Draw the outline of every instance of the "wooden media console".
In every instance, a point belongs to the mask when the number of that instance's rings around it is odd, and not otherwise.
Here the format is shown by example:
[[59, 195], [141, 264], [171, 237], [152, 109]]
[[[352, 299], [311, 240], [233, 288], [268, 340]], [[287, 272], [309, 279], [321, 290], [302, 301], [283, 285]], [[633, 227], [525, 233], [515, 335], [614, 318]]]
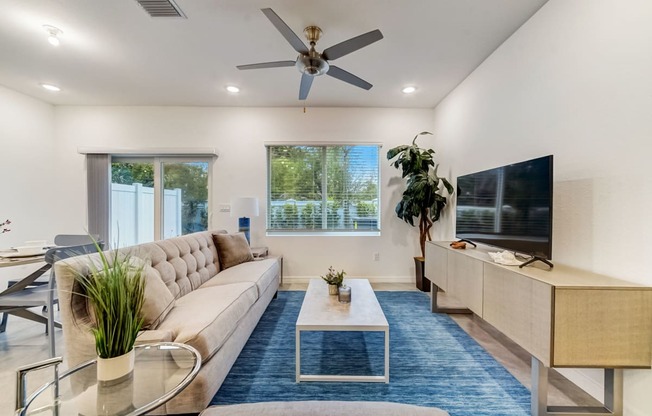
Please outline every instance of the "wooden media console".
[[[505, 266], [494, 263], [487, 252], [497, 250], [486, 246], [456, 250], [449, 247], [449, 242], [428, 242], [426, 246], [425, 274], [432, 284], [432, 312], [446, 311], [438, 308], [436, 292], [440, 289], [462, 302], [468, 309], [513, 340], [532, 355], [532, 416], [598, 414], [622, 415], [622, 369], [652, 368], [652, 287], [642, 285], [557, 264], [550, 271], [531, 266], [520, 269], [515, 266]], [[605, 368], [605, 399], [603, 408], [585, 408], [553, 407], [547, 405], [548, 367]]]

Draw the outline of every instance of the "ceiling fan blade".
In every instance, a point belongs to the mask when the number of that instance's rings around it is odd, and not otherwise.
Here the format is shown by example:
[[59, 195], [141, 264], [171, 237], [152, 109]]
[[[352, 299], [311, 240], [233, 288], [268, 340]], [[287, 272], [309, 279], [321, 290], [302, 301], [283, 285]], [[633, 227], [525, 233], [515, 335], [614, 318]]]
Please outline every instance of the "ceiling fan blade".
[[307, 97], [311, 87], [314, 77], [315, 76], [311, 76], [304, 73], [302, 76], [300, 86], [299, 96], [299, 100], [305, 100]]
[[340, 80], [361, 88], [367, 90], [371, 89], [373, 85], [362, 79], [336, 66], [331, 65], [326, 75], [328, 75]]
[[308, 49], [301, 39], [293, 32], [290, 28], [271, 8], [265, 8], [261, 10], [276, 28], [297, 52], [304, 54], [309, 53]]
[[322, 57], [328, 60], [334, 60], [367, 46], [384, 38], [380, 30], [376, 29], [345, 41], [325, 49], [322, 53]]
[[237, 65], [237, 69], [241, 70], [256, 69], [271, 68], [284, 67], [288, 67], [295, 66], [296, 62], [294, 61], [277, 61], [273, 62], [269, 62], [252, 64], [242, 65]]

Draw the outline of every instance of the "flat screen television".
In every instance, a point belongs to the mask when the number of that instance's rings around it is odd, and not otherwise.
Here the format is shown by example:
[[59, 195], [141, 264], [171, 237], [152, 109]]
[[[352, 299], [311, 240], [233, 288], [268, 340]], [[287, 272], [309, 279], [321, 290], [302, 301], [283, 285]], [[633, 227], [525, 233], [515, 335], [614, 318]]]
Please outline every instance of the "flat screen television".
[[456, 238], [487, 244], [500, 248], [545, 259], [552, 259], [552, 211], [553, 185], [553, 156], [551, 155], [458, 177], [457, 182]]

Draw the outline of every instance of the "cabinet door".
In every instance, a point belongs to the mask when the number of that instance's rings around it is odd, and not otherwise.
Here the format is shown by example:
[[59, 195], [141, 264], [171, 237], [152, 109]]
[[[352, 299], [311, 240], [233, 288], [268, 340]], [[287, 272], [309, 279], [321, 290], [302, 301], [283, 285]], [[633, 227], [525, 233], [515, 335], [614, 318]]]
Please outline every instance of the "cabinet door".
[[448, 293], [462, 302], [467, 307], [480, 317], [483, 317], [483, 261], [452, 251], [448, 251]]
[[552, 286], [536, 281], [509, 269], [486, 263], [484, 267], [484, 319], [490, 324], [507, 336], [541, 361], [548, 367], [551, 362], [551, 326]]
[[426, 242], [425, 271], [425, 276], [432, 282], [444, 291], [447, 291], [447, 282], [448, 278], [447, 267], [447, 263], [448, 249], [438, 246], [431, 242]]
[[619, 368], [650, 368], [652, 321], [652, 292], [646, 289], [641, 290], [599, 287], [573, 288], [555, 288], [554, 340], [553, 366], [565, 366]]

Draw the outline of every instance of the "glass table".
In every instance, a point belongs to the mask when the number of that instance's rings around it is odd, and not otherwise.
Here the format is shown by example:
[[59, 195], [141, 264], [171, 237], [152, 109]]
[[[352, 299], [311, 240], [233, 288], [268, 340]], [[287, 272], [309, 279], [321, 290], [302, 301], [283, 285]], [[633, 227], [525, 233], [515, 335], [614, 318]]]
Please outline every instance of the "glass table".
[[134, 372], [124, 380], [98, 384], [96, 376], [96, 360], [90, 360], [57, 376], [55, 371], [55, 380], [42, 386], [25, 400], [25, 405], [17, 410], [17, 415], [25, 416], [32, 415], [76, 415], [131, 416], [142, 415], [164, 404], [184, 389], [196, 376], [201, 365], [201, 357], [193, 347], [177, 343], [157, 343], [136, 346]]

